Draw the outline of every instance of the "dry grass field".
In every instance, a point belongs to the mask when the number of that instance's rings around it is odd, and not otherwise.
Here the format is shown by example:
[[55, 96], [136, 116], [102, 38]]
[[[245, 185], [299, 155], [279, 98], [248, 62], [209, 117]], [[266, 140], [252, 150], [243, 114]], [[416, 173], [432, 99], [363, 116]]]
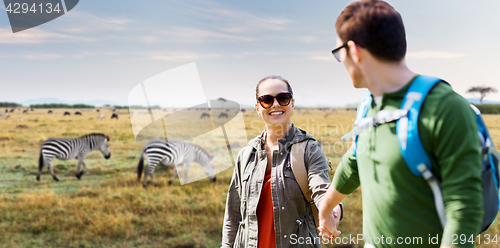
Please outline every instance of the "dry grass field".
[[[227, 169], [217, 174], [217, 182], [211, 183], [207, 178], [182, 186], [177, 179], [170, 187], [167, 183], [173, 172], [172, 168], [156, 167], [156, 180], [160, 186], [144, 188], [137, 180], [136, 168], [142, 147], [135, 142], [127, 111], [116, 120], [109, 119], [112, 112], [108, 109], [100, 109], [106, 118], [98, 121], [95, 110], [82, 112], [82, 116], [63, 116], [64, 111], [74, 112], [74, 110], [54, 110], [54, 114], [48, 115], [46, 110], [38, 109], [25, 115], [22, 122], [17, 121], [22, 115], [18, 110], [8, 119], [0, 119], [0, 247], [216, 247], [220, 246], [221, 232], [226, 195], [232, 173], [231, 161], [226, 159], [214, 160], [214, 166]], [[40, 183], [35, 179], [38, 168], [38, 157], [41, 142], [51, 137], [77, 137], [94, 132], [104, 133], [110, 137], [111, 158], [107, 160], [96, 150], [86, 158], [87, 170], [81, 181], [76, 179], [76, 160], [65, 161], [55, 160], [53, 167], [61, 182], [55, 182], [44, 168]], [[295, 109], [293, 120], [295, 125], [311, 133], [322, 143], [325, 154], [332, 162], [334, 168], [350, 144], [342, 144], [340, 137], [352, 129], [355, 111], [335, 110]], [[361, 193], [359, 189], [345, 200], [346, 215], [339, 228], [345, 236], [361, 234], [362, 226]], [[262, 131], [263, 125], [255, 111], [246, 111], [244, 115], [248, 139], [253, 137]], [[500, 147], [500, 116], [486, 115], [485, 119], [497, 147]], [[498, 219], [487, 233], [492, 236], [500, 234], [500, 223]], [[209, 148], [210, 142], [199, 141], [202, 146]], [[497, 247], [492, 244], [477, 247]]]

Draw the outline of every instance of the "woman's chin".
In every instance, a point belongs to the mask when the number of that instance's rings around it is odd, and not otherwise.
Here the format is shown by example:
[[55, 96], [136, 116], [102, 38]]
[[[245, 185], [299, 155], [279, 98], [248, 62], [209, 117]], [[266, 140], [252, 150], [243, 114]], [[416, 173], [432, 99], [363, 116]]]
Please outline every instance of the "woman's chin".
[[276, 126], [278, 127], [285, 126], [289, 123], [289, 119], [284, 116], [280, 117], [282, 118], [273, 117], [266, 120], [266, 124]]

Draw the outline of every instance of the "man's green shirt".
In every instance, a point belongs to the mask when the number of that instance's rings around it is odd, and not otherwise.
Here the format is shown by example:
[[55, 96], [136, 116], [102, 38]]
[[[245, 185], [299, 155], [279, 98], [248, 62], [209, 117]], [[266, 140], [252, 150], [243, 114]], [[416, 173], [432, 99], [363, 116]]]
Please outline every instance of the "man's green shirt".
[[[464, 236], [471, 242], [478, 235], [483, 213], [482, 209], [481, 166], [478, 131], [473, 111], [465, 99], [453, 91], [450, 85], [440, 82], [430, 91], [421, 108], [418, 123], [418, 129], [422, 143], [432, 162], [432, 172], [440, 180], [446, 213], [446, 225], [443, 232], [435, 207], [432, 191], [424, 179], [413, 175], [402, 158], [396, 134], [396, 122], [388, 123], [365, 130], [359, 135], [355, 160], [353, 147], [344, 155], [337, 169], [332, 184], [340, 193], [349, 194], [361, 186], [363, 207], [363, 233], [365, 240], [375, 242], [375, 247], [411, 247], [405, 242], [411, 240], [411, 244], [419, 246], [432, 247], [438, 236], [439, 242], [434, 246], [444, 245], [464, 247], [475, 247], [472, 243], [460, 244]], [[381, 105], [377, 107], [373, 100], [366, 116], [372, 116], [381, 110], [398, 110], [407, 91], [413, 80], [399, 91], [383, 95]], [[380, 243], [382, 236], [384, 244]], [[387, 244], [390, 238], [392, 244]], [[447, 238], [451, 243], [445, 243]]]

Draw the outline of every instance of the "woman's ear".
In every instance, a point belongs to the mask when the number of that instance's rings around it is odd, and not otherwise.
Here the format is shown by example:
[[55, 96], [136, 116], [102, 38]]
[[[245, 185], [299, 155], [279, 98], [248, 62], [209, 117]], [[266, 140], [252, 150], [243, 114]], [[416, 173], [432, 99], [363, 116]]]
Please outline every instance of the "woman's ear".
[[294, 107], [295, 99], [292, 98], [292, 110]]
[[259, 111], [259, 105], [257, 102], [255, 105], [255, 109], [258, 115], [260, 116], [261, 115]]

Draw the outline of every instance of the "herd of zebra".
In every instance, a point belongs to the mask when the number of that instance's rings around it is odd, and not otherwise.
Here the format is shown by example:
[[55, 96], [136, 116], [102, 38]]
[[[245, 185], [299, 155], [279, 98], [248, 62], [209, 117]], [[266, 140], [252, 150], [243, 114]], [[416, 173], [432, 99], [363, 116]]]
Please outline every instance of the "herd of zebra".
[[[177, 176], [177, 168], [183, 165], [184, 175], [184, 182], [187, 182], [188, 170], [191, 162], [195, 162], [201, 165], [205, 173], [213, 183], [216, 181], [214, 167], [212, 162], [213, 158], [209, 153], [202, 148], [198, 146], [179, 141], [153, 140], [146, 144], [143, 148], [137, 168], [138, 179], [140, 182], [144, 167], [144, 159], [146, 159], [149, 165], [144, 172], [143, 188], [147, 186], [147, 179], [149, 175], [153, 183], [156, 186], [154, 178], [154, 168], [159, 164], [167, 166], [174, 166], [174, 174], [169, 183], [170, 185]], [[52, 138], [44, 141], [40, 148], [39, 163], [39, 168], [36, 180], [40, 180], [42, 169], [46, 166], [55, 181], [60, 181], [54, 173], [52, 163], [54, 158], [62, 160], [76, 159], [78, 160], [76, 177], [80, 180], [86, 167], [85, 158], [89, 153], [95, 150], [99, 150], [107, 160], [111, 157], [111, 153], [109, 149], [110, 138], [104, 134], [100, 133], [93, 133], [77, 138], [68, 139], [66, 138]]]
[[[2, 118], [9, 119], [11, 116], [8, 114], [15, 111], [15, 108], [11, 109], [5, 109], [5, 113], [0, 114], [0, 118]], [[118, 119], [119, 114], [122, 114], [122, 111], [118, 110], [117, 112], [115, 109], [112, 109], [112, 112], [111, 119]], [[82, 116], [82, 111], [75, 111], [73, 114], [73, 115], [78, 116]], [[69, 116], [72, 114], [68, 111], [64, 111], [63, 116]], [[97, 118], [99, 120], [103, 119], [105, 115], [103, 114], [99, 114]], [[23, 110], [19, 109], [20, 112], [21, 110], [23, 114], [28, 113], [29, 109], [25, 109]], [[51, 110], [48, 110], [47, 114], [51, 114], [55, 113]], [[21, 119], [25, 117], [20, 117], [19, 119], [18, 117], [18, 121], [22, 121], [23, 120]], [[100, 112], [99, 108], [95, 111]], [[34, 109], [30, 109], [30, 111], [34, 111]]]

